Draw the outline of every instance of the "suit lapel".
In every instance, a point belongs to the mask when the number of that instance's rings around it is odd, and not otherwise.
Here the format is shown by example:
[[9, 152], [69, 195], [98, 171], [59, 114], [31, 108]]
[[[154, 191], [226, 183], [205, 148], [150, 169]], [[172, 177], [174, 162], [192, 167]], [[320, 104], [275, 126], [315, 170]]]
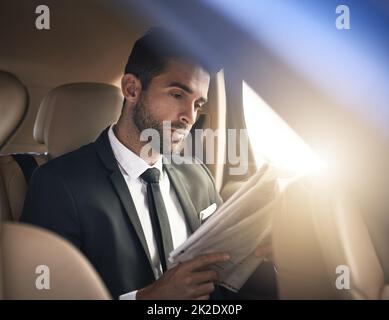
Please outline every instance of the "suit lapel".
[[198, 214], [183, 183], [177, 174], [176, 171], [172, 165], [166, 161], [164, 161], [164, 166], [169, 177], [170, 181], [173, 185], [187, 221], [189, 224], [192, 234], [200, 225], [200, 221], [198, 217]]
[[108, 127], [98, 138], [95, 143], [96, 150], [106, 168], [111, 171], [110, 178], [117, 194], [131, 222], [138, 237], [150, 264], [152, 266], [152, 262], [143, 230], [131, 194], [128, 189], [127, 185], [120, 171], [115, 158], [109, 142], [108, 133]]
[[132, 224], [139, 239], [151, 265], [152, 263], [147, 244], [146, 240], [141, 223], [138, 216], [135, 205], [132, 198], [125, 181], [121, 173], [116, 171], [112, 173], [110, 177], [117, 194], [124, 207], [127, 214]]

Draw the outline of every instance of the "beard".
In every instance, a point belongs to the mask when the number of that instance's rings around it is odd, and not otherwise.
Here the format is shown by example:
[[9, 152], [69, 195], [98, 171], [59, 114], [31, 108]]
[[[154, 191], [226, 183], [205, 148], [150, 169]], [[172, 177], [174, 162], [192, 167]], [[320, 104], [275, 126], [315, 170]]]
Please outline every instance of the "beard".
[[189, 132], [188, 126], [178, 121], [165, 121], [157, 119], [150, 111], [151, 110], [150, 106], [146, 100], [145, 95], [142, 93], [138, 103], [134, 106], [133, 113], [133, 120], [135, 125], [141, 134], [147, 130], [147, 135], [150, 139], [145, 144], [149, 143], [151, 147], [161, 155], [170, 156], [174, 154], [178, 154], [181, 150], [183, 148], [185, 139]]

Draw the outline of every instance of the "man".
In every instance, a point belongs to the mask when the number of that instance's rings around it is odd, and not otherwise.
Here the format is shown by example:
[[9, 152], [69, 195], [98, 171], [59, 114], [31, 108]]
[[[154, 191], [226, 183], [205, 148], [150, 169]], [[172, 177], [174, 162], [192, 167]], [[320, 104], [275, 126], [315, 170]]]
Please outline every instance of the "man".
[[[217, 192], [211, 174], [201, 162], [179, 165], [166, 160], [170, 154], [177, 153], [196, 119], [197, 113], [206, 103], [211, 72], [179, 44], [172, 34], [162, 29], [153, 28], [136, 42], [129, 58], [121, 84], [124, 97], [123, 110], [118, 122], [105, 130], [96, 141], [68, 154], [51, 161], [37, 169], [32, 178], [21, 220], [47, 228], [65, 237], [83, 252], [99, 273], [113, 296], [123, 299], [209, 299], [219, 274], [209, 269], [210, 265], [229, 260], [228, 253], [216, 253], [204, 255], [173, 267], [168, 265], [167, 257], [170, 251], [180, 245], [200, 224], [198, 213], [215, 203], [220, 206], [221, 199]], [[151, 141], [151, 152], [143, 152], [150, 141], [141, 137], [149, 128], [161, 138]], [[171, 128], [163, 127], [164, 121], [169, 123]]]

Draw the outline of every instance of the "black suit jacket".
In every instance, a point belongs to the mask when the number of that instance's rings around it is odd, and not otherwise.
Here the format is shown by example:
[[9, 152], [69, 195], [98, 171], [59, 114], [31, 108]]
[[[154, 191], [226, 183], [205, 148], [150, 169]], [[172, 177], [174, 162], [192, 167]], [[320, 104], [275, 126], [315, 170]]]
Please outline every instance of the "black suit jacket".
[[[145, 237], [129, 190], [116, 162], [108, 137], [108, 129], [106, 129], [95, 142], [82, 147], [75, 151], [52, 160], [38, 168], [32, 176], [21, 219], [22, 222], [34, 224], [54, 231], [68, 240], [81, 250], [97, 270], [114, 298], [120, 295], [143, 287], [155, 281]], [[216, 190], [212, 176], [203, 163], [177, 165], [173, 163], [164, 163], [164, 167], [175, 190], [181, 205], [191, 232], [197, 229], [200, 224], [198, 213], [213, 203], [221, 204], [221, 200]]]

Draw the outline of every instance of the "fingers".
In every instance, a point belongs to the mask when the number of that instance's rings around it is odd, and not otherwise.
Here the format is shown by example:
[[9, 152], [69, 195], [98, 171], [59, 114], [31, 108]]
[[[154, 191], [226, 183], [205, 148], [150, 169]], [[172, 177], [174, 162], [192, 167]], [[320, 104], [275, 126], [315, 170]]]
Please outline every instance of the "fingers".
[[210, 270], [210, 271], [199, 272], [193, 273], [186, 278], [185, 280], [185, 284], [188, 285], [194, 285], [203, 283], [208, 282], [216, 282], [218, 279], [218, 273], [215, 271]]
[[209, 300], [210, 299], [210, 295], [205, 295], [201, 296], [197, 298], [193, 299], [196, 300]]
[[195, 298], [200, 297], [207, 295], [208, 295], [214, 291], [215, 289], [215, 285], [211, 282], [207, 283], [201, 285], [198, 285], [195, 289], [194, 295], [193, 295]]
[[188, 261], [182, 264], [182, 268], [184, 268], [188, 271], [192, 271], [212, 264], [229, 261], [230, 257], [228, 254], [224, 253], [211, 253], [213, 254], [209, 254], [203, 255]]
[[272, 254], [267, 255], [264, 257], [264, 261], [271, 262], [273, 262], [273, 254], [271, 253]]
[[257, 247], [254, 253], [254, 255], [258, 258], [263, 258], [269, 255], [271, 255], [272, 251], [272, 247], [271, 243], [269, 244], [261, 245]]

